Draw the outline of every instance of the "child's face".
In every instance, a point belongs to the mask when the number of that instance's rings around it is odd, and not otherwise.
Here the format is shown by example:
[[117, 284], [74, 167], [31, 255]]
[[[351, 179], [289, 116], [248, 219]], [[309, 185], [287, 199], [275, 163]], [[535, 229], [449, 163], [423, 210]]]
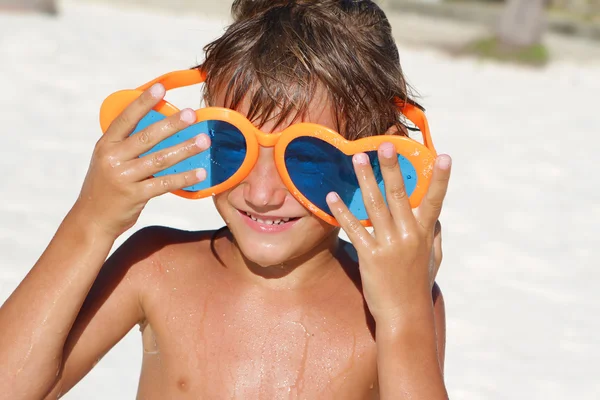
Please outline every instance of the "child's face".
[[[338, 229], [328, 224], [315, 216], [306, 209], [291, 195], [279, 176], [274, 162], [273, 149], [261, 147], [256, 165], [244, 181], [232, 189], [215, 196], [214, 201], [220, 214], [227, 224], [244, 256], [254, 263], [265, 267], [279, 265], [301, 256], [307, 255], [326, 240], [337, 237]], [[308, 122], [320, 124], [336, 131], [333, 109], [325, 96], [317, 96], [312, 103], [304, 120], [289, 121], [273, 131], [274, 122], [268, 122], [260, 129], [266, 132], [279, 132], [293, 123]], [[246, 116], [249, 105], [246, 101], [238, 111]], [[218, 97], [213, 106], [224, 107], [223, 99]]]

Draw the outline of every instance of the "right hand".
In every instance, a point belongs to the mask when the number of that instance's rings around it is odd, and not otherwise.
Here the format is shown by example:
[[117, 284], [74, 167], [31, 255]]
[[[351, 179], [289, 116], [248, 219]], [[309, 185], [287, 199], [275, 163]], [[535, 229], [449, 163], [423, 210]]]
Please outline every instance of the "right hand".
[[87, 220], [116, 238], [135, 224], [148, 201], [153, 198], [175, 190], [182, 189], [196, 184], [206, 179], [206, 171], [201, 169], [163, 177], [152, 177], [157, 173], [205, 150], [210, 146], [210, 138], [204, 134], [173, 147], [140, 158], [139, 156], [153, 148], [156, 144], [195, 123], [196, 115], [193, 110], [185, 109], [174, 115], [152, 125], [130, 137], [140, 120], [162, 100], [165, 94], [165, 88], [160, 84], [156, 84], [145, 92], [122, 112], [96, 144], [88, 172], [78, 199], [74, 208], [83, 213]]

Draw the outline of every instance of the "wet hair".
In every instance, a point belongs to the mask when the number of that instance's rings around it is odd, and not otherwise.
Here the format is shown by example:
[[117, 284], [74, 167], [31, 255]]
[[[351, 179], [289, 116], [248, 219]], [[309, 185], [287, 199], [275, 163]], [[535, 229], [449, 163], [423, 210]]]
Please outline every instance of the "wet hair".
[[401, 133], [406, 132], [401, 122], [401, 116], [396, 104], [397, 100], [416, 104], [411, 96], [401, 68], [398, 50], [392, 35], [391, 26], [384, 12], [372, 0], [234, 0], [232, 7], [233, 22], [222, 36], [205, 47], [206, 57], [204, 63], [195, 68], [201, 68], [208, 74], [203, 96], [208, 104], [215, 104], [218, 95], [224, 90], [225, 107], [239, 111], [244, 100], [249, 100], [250, 108], [246, 115], [256, 126], [261, 127], [267, 122], [274, 121], [274, 130], [290, 120], [297, 121], [305, 117], [312, 99], [324, 92], [333, 108], [337, 130], [349, 140], [385, 133], [391, 126], [397, 126]]

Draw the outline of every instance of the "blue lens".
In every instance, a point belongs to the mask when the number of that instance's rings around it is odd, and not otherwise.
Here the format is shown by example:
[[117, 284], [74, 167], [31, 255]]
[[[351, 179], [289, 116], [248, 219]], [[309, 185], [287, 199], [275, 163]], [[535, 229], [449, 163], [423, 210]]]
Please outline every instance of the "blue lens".
[[[210, 120], [195, 124], [167, 138], [155, 146], [149, 151], [141, 155], [141, 157], [178, 145], [197, 136], [202, 133], [207, 134], [211, 140], [211, 147], [206, 151], [185, 160], [156, 174], [156, 177], [171, 175], [202, 168], [207, 171], [207, 180], [184, 189], [190, 192], [204, 190], [222, 183], [226, 181], [238, 171], [246, 158], [247, 148], [245, 137], [238, 128], [224, 121]], [[155, 123], [165, 119], [165, 116], [153, 110], [142, 119], [132, 135], [137, 133]]]
[[[326, 202], [326, 195], [331, 192], [337, 192], [354, 216], [360, 220], [369, 220], [364, 204], [357, 178], [355, 174], [351, 156], [347, 155], [328, 143], [313, 137], [301, 137], [292, 141], [287, 147], [285, 153], [285, 159], [286, 167], [293, 183], [302, 194], [317, 207], [332, 216], [332, 214]], [[416, 187], [418, 178], [415, 168], [405, 157], [398, 155], [398, 159], [404, 178], [407, 194], [411, 196]], [[377, 152], [373, 151], [366, 153], [369, 157], [380, 190], [385, 200], [385, 189]]]

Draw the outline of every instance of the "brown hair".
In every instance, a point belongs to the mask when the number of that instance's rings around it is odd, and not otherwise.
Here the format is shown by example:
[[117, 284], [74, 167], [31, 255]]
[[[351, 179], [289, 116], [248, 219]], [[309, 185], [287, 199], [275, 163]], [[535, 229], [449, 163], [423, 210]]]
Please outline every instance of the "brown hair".
[[206, 59], [200, 66], [207, 74], [204, 97], [208, 104], [214, 103], [217, 91], [225, 89], [225, 107], [237, 110], [246, 96], [250, 96], [250, 108], [247, 117], [259, 127], [274, 119], [277, 128], [292, 116], [294, 120], [305, 116], [311, 101], [319, 89], [324, 89], [334, 109], [338, 131], [350, 140], [385, 133], [391, 126], [396, 126], [403, 132], [400, 113], [395, 104], [395, 98], [415, 104], [411, 98], [401, 69], [398, 51], [393, 38], [390, 24], [384, 12], [372, 0], [234, 0], [232, 7], [233, 22], [222, 36], [205, 47]]

